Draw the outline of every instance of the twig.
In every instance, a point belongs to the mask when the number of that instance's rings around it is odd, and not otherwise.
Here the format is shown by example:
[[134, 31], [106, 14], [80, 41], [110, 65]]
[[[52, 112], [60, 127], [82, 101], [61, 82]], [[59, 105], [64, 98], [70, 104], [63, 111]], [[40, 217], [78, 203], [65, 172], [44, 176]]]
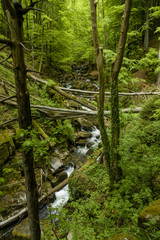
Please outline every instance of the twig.
[[1, 124], [0, 125], [1, 128], [3, 126], [14, 121], [17, 121], [18, 119], [19, 118], [15, 118], [10, 120], [9, 120]]
[[15, 95], [11, 96], [10, 96], [1, 100], [0, 99], [0, 103], [1, 103], [12, 98], [15, 98], [17, 96]]
[[26, 48], [23, 43], [20, 43], [21, 46], [27, 51], [31, 52], [31, 49]]
[[7, 47], [9, 46], [5, 45], [1, 47], [0, 50], [1, 51]]
[[1, 64], [9, 59], [12, 55], [11, 53], [7, 58], [0, 62], [0, 64]]

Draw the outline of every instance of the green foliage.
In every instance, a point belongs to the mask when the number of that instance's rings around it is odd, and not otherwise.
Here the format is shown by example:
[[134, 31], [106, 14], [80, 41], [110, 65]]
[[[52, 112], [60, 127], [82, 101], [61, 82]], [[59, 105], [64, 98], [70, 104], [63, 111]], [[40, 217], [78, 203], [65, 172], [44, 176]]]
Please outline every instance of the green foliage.
[[153, 83], [155, 83], [157, 80], [156, 75], [157, 71], [157, 67], [158, 68], [160, 63], [158, 57], [158, 53], [157, 49], [151, 48], [150, 48], [148, 52], [147, 52], [145, 57], [140, 60], [139, 61], [139, 65], [140, 67], [138, 68], [142, 69], [146, 69], [148, 78], [148, 82]]
[[140, 114], [140, 117], [144, 120], [160, 120], [159, 110], [160, 106], [160, 101], [159, 96], [154, 96], [156, 97], [151, 97], [148, 101], [147, 100], [143, 106], [143, 108]]
[[74, 130], [71, 124], [70, 120], [64, 120], [63, 122], [59, 121], [57, 121], [57, 123], [56, 127], [52, 130], [51, 129], [50, 135], [52, 138], [56, 138], [56, 143], [61, 144], [65, 142], [66, 142], [66, 140], [70, 142], [70, 141], [73, 142], [74, 140]]

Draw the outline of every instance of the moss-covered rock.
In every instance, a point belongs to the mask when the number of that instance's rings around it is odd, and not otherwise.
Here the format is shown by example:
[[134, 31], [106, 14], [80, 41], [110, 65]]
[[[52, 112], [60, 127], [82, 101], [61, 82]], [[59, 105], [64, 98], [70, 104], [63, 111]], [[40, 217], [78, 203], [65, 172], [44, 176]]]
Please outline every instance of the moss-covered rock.
[[135, 240], [137, 239], [133, 236], [129, 234], [123, 233], [119, 233], [121, 234], [116, 234], [116, 235], [108, 239], [109, 240]]
[[91, 192], [95, 190], [95, 186], [93, 182], [91, 180], [85, 173], [81, 172], [78, 172], [78, 171], [74, 173], [70, 176], [69, 181], [69, 187], [71, 194], [73, 198], [77, 199], [85, 195], [88, 195], [90, 191]]
[[29, 224], [28, 218], [27, 218], [24, 220], [18, 225], [14, 228], [12, 232], [12, 236], [16, 238], [18, 240], [26, 240], [31, 239]]
[[2, 166], [7, 159], [14, 154], [15, 150], [14, 142], [13, 141], [11, 136], [10, 138], [8, 131], [4, 131], [4, 132], [0, 134], [0, 166]]
[[160, 228], [160, 199], [159, 199], [155, 201], [148, 206], [143, 210], [140, 213], [138, 217], [138, 226], [145, 228], [145, 223], [149, 223], [150, 221], [154, 222], [154, 224], [155, 226]]

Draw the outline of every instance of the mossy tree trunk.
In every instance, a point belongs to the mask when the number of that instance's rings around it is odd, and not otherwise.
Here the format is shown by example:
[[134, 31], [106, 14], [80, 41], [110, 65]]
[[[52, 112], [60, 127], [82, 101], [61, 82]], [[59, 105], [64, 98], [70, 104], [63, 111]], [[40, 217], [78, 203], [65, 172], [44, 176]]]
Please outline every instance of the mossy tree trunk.
[[131, 9], [132, 4], [132, 0], [125, 0], [125, 4], [124, 15], [123, 13], [121, 28], [119, 41], [118, 48], [117, 56], [112, 68], [111, 75], [111, 157], [112, 167], [114, 174], [115, 181], [119, 181], [121, 178], [121, 174], [122, 172], [120, 167], [119, 166], [119, 162], [120, 158], [118, 150], [119, 145], [120, 129], [119, 109], [119, 105], [118, 84], [118, 77], [121, 67], [122, 64], [125, 47], [125, 46], [129, 24], [129, 20]]
[[[24, 139], [24, 140], [29, 137], [29, 132], [31, 129], [31, 113], [29, 95], [27, 88], [26, 81], [26, 69], [24, 59], [23, 46], [22, 41], [23, 43], [23, 14], [27, 13], [29, 9], [22, 9], [21, 4], [17, 2], [13, 3], [8, 0], [1, 0], [2, 5], [4, 12], [7, 17], [9, 26], [11, 32], [12, 50], [12, 54], [14, 70], [15, 74], [16, 94], [17, 98], [19, 126], [21, 130], [22, 129], [29, 130]], [[40, 229], [38, 211], [38, 197], [35, 176], [33, 165], [33, 151], [32, 146], [27, 152], [23, 150], [23, 162], [25, 177], [26, 191], [28, 212], [30, 227], [31, 235], [31, 239], [38, 240], [40, 239]]]
[[96, 10], [97, 2], [94, 0], [90, 0], [91, 18], [92, 28], [92, 32], [93, 38], [94, 48], [96, 59], [97, 67], [99, 74], [98, 73], [99, 89], [98, 109], [98, 122], [102, 140], [103, 149], [105, 160], [104, 158], [104, 163], [109, 173], [110, 182], [113, 183], [113, 178], [112, 169], [110, 163], [110, 146], [109, 139], [107, 134], [106, 129], [104, 122], [104, 102], [105, 82], [104, 66], [103, 55], [103, 48], [100, 46], [98, 32], [97, 23], [97, 19]]

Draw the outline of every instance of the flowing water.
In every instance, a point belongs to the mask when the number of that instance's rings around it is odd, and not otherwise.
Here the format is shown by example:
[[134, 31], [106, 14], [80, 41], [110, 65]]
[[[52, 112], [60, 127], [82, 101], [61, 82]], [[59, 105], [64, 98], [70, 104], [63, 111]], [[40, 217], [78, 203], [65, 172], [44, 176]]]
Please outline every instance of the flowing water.
[[100, 139], [100, 132], [99, 130], [95, 125], [93, 129], [91, 132], [92, 135], [90, 139], [89, 137], [86, 142], [85, 146], [78, 146], [77, 149], [77, 153], [81, 155], [86, 155], [90, 148], [92, 148], [92, 149], [99, 144], [101, 140]]

